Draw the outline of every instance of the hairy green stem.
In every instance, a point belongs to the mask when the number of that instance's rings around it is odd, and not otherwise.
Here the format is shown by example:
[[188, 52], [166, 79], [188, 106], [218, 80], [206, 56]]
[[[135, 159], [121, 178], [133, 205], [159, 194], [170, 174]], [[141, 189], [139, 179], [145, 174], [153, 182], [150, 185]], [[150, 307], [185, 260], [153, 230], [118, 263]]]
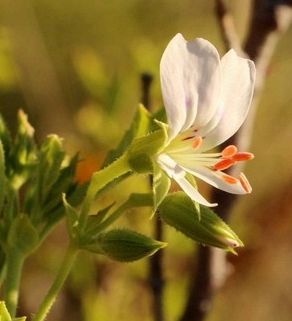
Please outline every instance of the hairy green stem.
[[56, 299], [57, 296], [69, 274], [75, 259], [78, 252], [78, 249], [70, 245], [67, 251], [62, 264], [57, 274], [55, 279], [43, 301], [40, 306], [37, 312], [31, 321], [43, 321], [46, 317]]
[[6, 303], [8, 311], [10, 312], [12, 318], [15, 317], [19, 294], [19, 289], [21, 274], [24, 261], [24, 255], [17, 250], [10, 249], [6, 257], [6, 268], [9, 273], [6, 273], [6, 277], [4, 285], [4, 299]]

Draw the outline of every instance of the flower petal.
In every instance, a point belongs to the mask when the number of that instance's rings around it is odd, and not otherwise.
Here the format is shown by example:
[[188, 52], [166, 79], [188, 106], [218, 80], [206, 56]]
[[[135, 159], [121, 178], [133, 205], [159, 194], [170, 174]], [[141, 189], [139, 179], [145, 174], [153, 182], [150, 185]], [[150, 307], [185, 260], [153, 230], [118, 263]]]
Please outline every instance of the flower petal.
[[[185, 177], [180, 174], [179, 175], [175, 174], [173, 177], [173, 178], [187, 195], [194, 201], [205, 206], [212, 207], [219, 205], [216, 203], [211, 203], [206, 200], [198, 191]], [[184, 170], [183, 173], [185, 174]]]
[[[185, 171], [195, 176], [213, 186], [219, 189], [229, 193], [236, 194], [246, 194], [251, 192], [251, 189], [248, 193], [242, 184], [241, 185], [240, 179], [236, 179], [220, 171], [215, 171], [210, 169], [206, 167], [198, 166], [193, 168], [187, 167], [187, 168], [183, 166], [180, 165]], [[227, 178], [232, 178], [232, 183], [230, 179]]]
[[218, 100], [220, 87], [220, 62], [219, 55], [215, 47], [207, 41], [199, 38], [189, 42], [186, 41], [181, 34], [177, 34], [170, 42], [165, 50], [161, 59], [160, 70], [162, 93], [167, 115], [170, 132], [170, 140], [178, 134], [178, 133], [194, 124], [197, 126], [207, 123], [214, 113], [216, 108], [216, 101]]
[[222, 81], [222, 89], [220, 103], [218, 107], [218, 111], [207, 125], [205, 129], [205, 139], [201, 151], [209, 150], [225, 141], [233, 135], [240, 127], [246, 118], [251, 102], [253, 94], [255, 81], [255, 65], [251, 60], [239, 57], [234, 50], [230, 49], [223, 57], [221, 61]]
[[161, 154], [160, 156], [159, 154], [157, 161], [161, 168], [166, 172], [168, 176], [174, 179], [182, 189], [192, 200], [209, 207], [217, 206], [219, 204], [215, 203], [211, 203], [206, 200], [198, 191], [185, 177], [186, 172], [172, 159], [167, 155], [165, 154]]

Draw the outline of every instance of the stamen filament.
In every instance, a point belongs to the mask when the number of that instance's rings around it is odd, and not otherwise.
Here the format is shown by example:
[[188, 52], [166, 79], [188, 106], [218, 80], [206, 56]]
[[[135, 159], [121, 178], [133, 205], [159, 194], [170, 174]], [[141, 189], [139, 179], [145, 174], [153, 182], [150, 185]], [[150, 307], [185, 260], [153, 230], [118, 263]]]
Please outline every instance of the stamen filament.
[[252, 189], [252, 188], [249, 182], [246, 177], [243, 173], [241, 173], [239, 179], [240, 182], [242, 187], [243, 187], [243, 188], [247, 193], [251, 193]]

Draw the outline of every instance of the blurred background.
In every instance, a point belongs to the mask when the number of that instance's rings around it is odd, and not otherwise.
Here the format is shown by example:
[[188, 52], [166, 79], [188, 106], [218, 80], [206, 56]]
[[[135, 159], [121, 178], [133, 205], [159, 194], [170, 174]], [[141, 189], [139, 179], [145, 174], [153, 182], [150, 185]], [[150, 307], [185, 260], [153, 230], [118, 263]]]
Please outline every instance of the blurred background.
[[[188, 39], [202, 37], [211, 41], [224, 55], [224, 47], [214, 12], [214, 1], [194, 0], [113, 0], [109, 1], [89, 0], [34, 0], [18, 1], [0, 0], [0, 110], [13, 130], [17, 111], [20, 107], [27, 113], [40, 142], [47, 134], [54, 132], [64, 137], [67, 151], [72, 154], [80, 150], [82, 160], [79, 167], [78, 179], [83, 182], [101, 165], [107, 152], [116, 145], [129, 125], [142, 95], [140, 79], [141, 73], [148, 72], [154, 77], [151, 89], [151, 102], [154, 111], [162, 106], [159, 79], [159, 61], [166, 44], [179, 31]], [[249, 163], [245, 171], [253, 187], [253, 194], [238, 199], [230, 224], [245, 243], [245, 248], [239, 251], [239, 257], [229, 257], [230, 275], [226, 283], [218, 293], [208, 320], [217, 321], [221, 320], [280, 321], [291, 320], [292, 310], [292, 278], [290, 267], [292, 263], [292, 94], [291, 86], [292, 64], [292, 28], [283, 35], [276, 49], [268, 70], [264, 92], [258, 109], [250, 151], [256, 155], [255, 160]], [[151, 313], [151, 297], [147, 280], [148, 260], [130, 264], [120, 264], [101, 257], [93, 257], [84, 254], [78, 261], [65, 290], [61, 295], [48, 320], [111, 321], [153, 320]], [[166, 227], [165, 240], [170, 244], [164, 251], [165, 293], [164, 304], [166, 321], [177, 320], [183, 309], [190, 275], [194, 269], [193, 258], [193, 242]], [[33, 256], [25, 268], [25, 277], [23, 281], [20, 314], [29, 315], [36, 307], [49, 284], [62, 256], [62, 246], [66, 241], [61, 225], [45, 244], [40, 252]], [[246, 32], [251, 1], [234, 0], [227, 2], [234, 16], [239, 35], [243, 38]], [[122, 200], [132, 191], [147, 191], [147, 180], [140, 177], [126, 181], [122, 186], [103, 196], [102, 202], [106, 203], [113, 198]], [[134, 226], [142, 232], [151, 234], [153, 228], [147, 211], [137, 214], [132, 211], [118, 224]]]

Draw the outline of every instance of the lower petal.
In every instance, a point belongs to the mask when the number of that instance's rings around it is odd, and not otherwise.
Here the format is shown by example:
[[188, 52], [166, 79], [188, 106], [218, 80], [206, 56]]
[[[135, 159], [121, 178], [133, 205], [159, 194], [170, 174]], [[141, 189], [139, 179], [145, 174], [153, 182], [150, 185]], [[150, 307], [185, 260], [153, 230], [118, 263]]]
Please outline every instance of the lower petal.
[[241, 182], [241, 180], [228, 175], [220, 171], [215, 171], [210, 169], [206, 167], [202, 167], [198, 166], [193, 168], [186, 168], [182, 166], [183, 169], [193, 175], [213, 186], [219, 189], [229, 193], [236, 194], [246, 194], [251, 192], [251, 188], [249, 189], [245, 188]]
[[[173, 178], [187, 195], [194, 201], [205, 206], [212, 207], [219, 205], [216, 203], [209, 203], [198, 191], [185, 177], [186, 176], [179, 175], [174, 175]], [[185, 172], [183, 172], [184, 174], [185, 175]]]
[[209, 207], [213, 207], [219, 205], [216, 203], [211, 203], [206, 200], [191, 183], [187, 180], [185, 176], [186, 174], [185, 170], [180, 167], [174, 160], [167, 155], [166, 154], [162, 154], [158, 157], [157, 161], [161, 168], [166, 172], [169, 177], [173, 178], [182, 189], [193, 201], [198, 202], [198, 203]]

